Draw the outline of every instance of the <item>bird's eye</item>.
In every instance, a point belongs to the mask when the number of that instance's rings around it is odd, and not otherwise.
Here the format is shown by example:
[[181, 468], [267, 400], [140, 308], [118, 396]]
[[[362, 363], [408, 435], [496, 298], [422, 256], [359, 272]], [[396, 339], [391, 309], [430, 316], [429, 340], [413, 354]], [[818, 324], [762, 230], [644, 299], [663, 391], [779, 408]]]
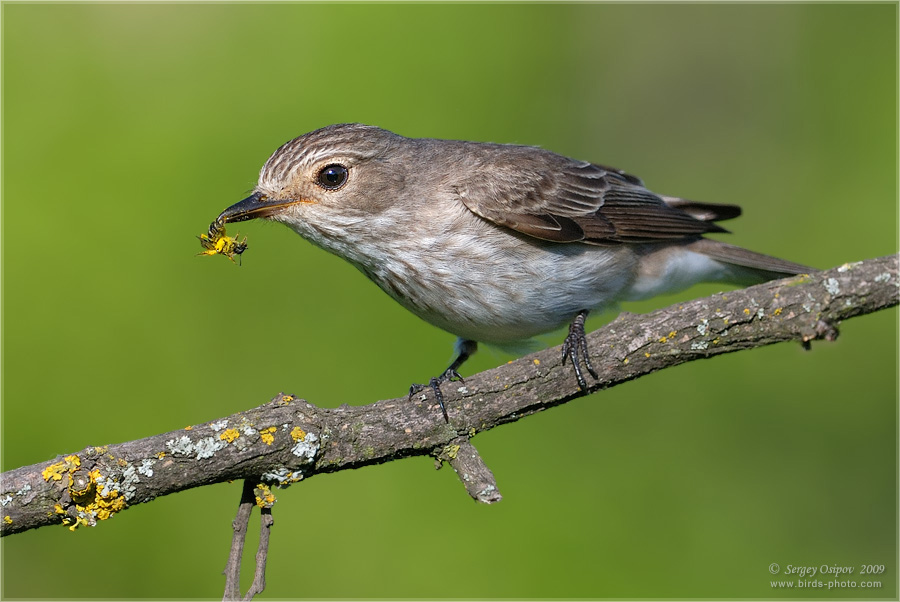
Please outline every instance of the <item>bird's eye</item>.
[[348, 178], [348, 169], [342, 165], [336, 164], [331, 164], [324, 167], [318, 174], [317, 181], [319, 185], [328, 190], [335, 190], [343, 186], [346, 182]]

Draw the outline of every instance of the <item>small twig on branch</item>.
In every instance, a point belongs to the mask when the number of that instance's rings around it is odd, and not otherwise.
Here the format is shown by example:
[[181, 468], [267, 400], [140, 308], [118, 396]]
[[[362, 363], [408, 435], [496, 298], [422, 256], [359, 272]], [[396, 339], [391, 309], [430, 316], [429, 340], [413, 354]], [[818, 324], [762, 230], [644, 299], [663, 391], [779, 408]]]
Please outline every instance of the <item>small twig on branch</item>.
[[474, 500], [488, 504], [499, 502], [503, 498], [498, 489], [495, 477], [471, 442], [465, 437], [458, 437], [442, 449], [435, 457], [439, 462], [447, 461], [456, 473], [469, 494]]
[[252, 600], [255, 595], [262, 592], [266, 587], [265, 574], [268, 550], [271, 528], [274, 523], [271, 507], [263, 507], [261, 510], [261, 526], [259, 543], [255, 559], [256, 563], [254, 577], [252, 584], [244, 598], [245, 601]]
[[[265, 572], [271, 527], [274, 522], [271, 509], [274, 498], [265, 486], [261, 489], [253, 484], [260, 479], [244, 479], [237, 516], [233, 522], [233, 538], [225, 570], [226, 582], [223, 601], [252, 600], [254, 596], [265, 589]], [[240, 574], [244, 545], [251, 514], [254, 506], [260, 506], [261, 514], [261, 527], [258, 548], [255, 558], [256, 564], [253, 582], [243, 598], [240, 593]]]
[[[3, 536], [50, 524], [91, 525], [133, 505], [188, 488], [247, 477], [259, 484], [287, 485], [322, 472], [331, 472], [418, 455], [444, 455], [457, 471], [472, 496], [487, 503], [499, 497], [493, 477], [469, 441], [475, 434], [582, 396], [569, 367], [561, 365], [559, 346], [470, 377], [444, 390], [450, 423], [445, 423], [431, 395], [426, 394], [356, 406], [343, 405], [334, 409], [320, 408], [292, 395], [279, 395], [268, 404], [221, 419], [127, 443], [99, 447], [3, 473], [0, 494], [3, 518], [0, 529]], [[890, 256], [711, 296], [643, 315], [623, 314], [588, 337], [590, 355], [601, 379], [589, 382], [591, 391], [607, 388], [652, 372], [689, 361], [780, 342], [835, 338], [840, 321], [898, 304], [898, 257]], [[460, 445], [455, 460], [444, 450]]]
[[252, 510], [255, 505], [254, 485], [252, 479], [245, 479], [243, 484], [241, 497], [236, 517], [233, 522], [233, 536], [230, 551], [225, 570], [223, 572], [226, 578], [225, 591], [223, 601], [236, 601], [241, 599], [240, 588], [240, 569], [246, 535]]
[[[265, 485], [253, 485], [261, 480], [260, 479], [244, 479], [244, 485], [241, 489], [241, 500], [238, 506], [238, 512], [232, 524], [234, 534], [231, 539], [231, 550], [228, 555], [228, 561], [225, 565], [225, 594], [222, 598], [223, 601], [243, 600], [252, 600], [254, 596], [266, 589], [266, 560], [269, 554], [269, 536], [274, 520], [272, 516], [272, 506], [276, 499]], [[260, 520], [259, 545], [256, 550], [256, 569], [253, 575], [253, 582], [245, 595], [241, 597], [241, 560], [244, 554], [244, 542], [247, 537], [247, 527], [250, 523], [250, 516], [254, 506], [260, 506]]]

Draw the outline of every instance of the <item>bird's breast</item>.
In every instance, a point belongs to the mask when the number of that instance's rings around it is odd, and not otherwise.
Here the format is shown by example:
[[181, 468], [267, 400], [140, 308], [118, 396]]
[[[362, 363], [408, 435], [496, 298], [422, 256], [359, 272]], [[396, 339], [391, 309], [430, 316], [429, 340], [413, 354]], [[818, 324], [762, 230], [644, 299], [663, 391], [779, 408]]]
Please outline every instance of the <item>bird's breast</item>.
[[571, 321], [580, 310], [601, 308], [617, 301], [634, 276], [634, 253], [626, 247], [601, 247], [577, 243], [558, 244], [527, 237], [477, 217], [461, 205], [427, 203], [415, 208], [397, 207], [369, 216], [343, 214], [328, 220], [294, 222], [287, 224], [313, 243], [349, 261], [399, 303], [424, 320], [455, 335], [480, 342], [504, 344], [524, 340], [555, 329]]
[[524, 238], [492, 224], [482, 222], [470, 228], [429, 232], [366, 244], [365, 259], [352, 262], [382, 289], [406, 308], [428, 322], [460, 337], [488, 343], [506, 343], [524, 340], [567, 324], [582, 309], [596, 309], [615, 301], [632, 278], [633, 255], [625, 248], [609, 249], [580, 244], [562, 245]]

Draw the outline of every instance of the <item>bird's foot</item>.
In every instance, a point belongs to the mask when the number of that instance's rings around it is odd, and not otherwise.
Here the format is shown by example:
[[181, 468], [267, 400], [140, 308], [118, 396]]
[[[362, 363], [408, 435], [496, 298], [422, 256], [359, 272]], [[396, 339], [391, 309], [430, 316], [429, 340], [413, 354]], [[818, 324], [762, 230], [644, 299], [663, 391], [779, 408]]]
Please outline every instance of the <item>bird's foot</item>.
[[584, 325], [588, 312], [583, 309], [575, 318], [569, 328], [569, 333], [564, 342], [562, 350], [562, 365], [566, 363], [567, 359], [571, 361], [580, 388], [584, 391], [587, 387], [582, 371], [581, 364], [583, 363], [589, 373], [595, 380], [599, 378], [590, 361]]
[[443, 395], [440, 389], [441, 384], [448, 381], [456, 381], [465, 382], [459, 374], [453, 367], [449, 367], [440, 377], [433, 377], [427, 385], [419, 384], [411, 384], [409, 391], [409, 400], [414, 395], [428, 388], [432, 390], [443, 414], [445, 421], [449, 423], [449, 419], [444, 402]]

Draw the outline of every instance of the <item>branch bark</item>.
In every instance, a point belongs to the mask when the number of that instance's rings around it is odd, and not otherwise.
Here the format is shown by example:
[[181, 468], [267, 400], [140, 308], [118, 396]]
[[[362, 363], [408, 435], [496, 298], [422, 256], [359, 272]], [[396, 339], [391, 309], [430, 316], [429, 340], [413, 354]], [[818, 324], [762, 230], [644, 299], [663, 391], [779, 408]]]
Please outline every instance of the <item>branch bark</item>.
[[[444, 387], [450, 423], [445, 423], [431, 394], [380, 401], [367, 405], [320, 408], [292, 395], [281, 394], [260, 407], [177, 431], [114, 445], [92, 447], [45, 462], [12, 470], [0, 475], [0, 534], [7, 535], [51, 524], [92, 525], [130, 506], [193, 487], [242, 478], [284, 486], [318, 474], [427, 454], [451, 463], [472, 497], [488, 503], [500, 499], [493, 476], [469, 441], [477, 433], [563, 403], [587, 393], [579, 390], [569, 367], [561, 364], [560, 347], [539, 352]], [[793, 340], [807, 344], [814, 339], [835, 339], [840, 321], [899, 304], [898, 256], [894, 255], [715, 295], [641, 315], [624, 313], [588, 337], [590, 354], [601, 380], [589, 383], [591, 393], [670, 366], [730, 352]]]

